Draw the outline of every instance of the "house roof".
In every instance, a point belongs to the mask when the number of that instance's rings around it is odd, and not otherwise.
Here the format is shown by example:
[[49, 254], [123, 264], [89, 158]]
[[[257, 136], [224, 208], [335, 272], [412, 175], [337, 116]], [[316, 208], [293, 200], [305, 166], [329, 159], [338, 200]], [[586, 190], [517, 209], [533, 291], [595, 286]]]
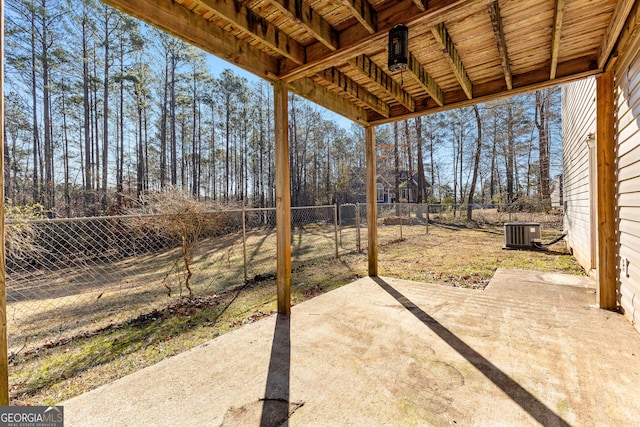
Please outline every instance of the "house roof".
[[[609, 59], [634, 0], [246, 0], [102, 0], [107, 3], [177, 36], [254, 74], [271, 81], [281, 80], [287, 82], [291, 91], [361, 124], [379, 124], [467, 105], [575, 80], [600, 73]], [[408, 70], [392, 73], [387, 68], [388, 31], [398, 24], [408, 25], [410, 59]]]

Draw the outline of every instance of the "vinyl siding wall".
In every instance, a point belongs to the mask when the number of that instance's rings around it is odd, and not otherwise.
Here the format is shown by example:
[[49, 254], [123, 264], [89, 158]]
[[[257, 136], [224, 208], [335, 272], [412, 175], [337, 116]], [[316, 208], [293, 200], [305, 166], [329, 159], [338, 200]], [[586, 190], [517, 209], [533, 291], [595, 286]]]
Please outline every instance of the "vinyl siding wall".
[[587, 139], [590, 134], [595, 135], [596, 127], [596, 111], [595, 107], [596, 83], [594, 78], [584, 80], [562, 86], [562, 100], [563, 172], [564, 229], [568, 231], [567, 243], [576, 258], [587, 272], [596, 265], [591, 252], [592, 237], [591, 218], [590, 154]]
[[[640, 38], [637, 34], [616, 65], [615, 72], [616, 156], [617, 188], [616, 195], [618, 266], [619, 303], [625, 315], [640, 332]], [[628, 260], [628, 273], [623, 272], [621, 267], [623, 258]]]
[[[633, 31], [634, 25], [626, 28], [624, 48], [614, 66], [615, 82], [615, 134], [616, 212], [616, 261], [618, 304], [626, 317], [640, 332], [640, 32]], [[568, 244], [583, 267], [587, 269], [594, 266], [594, 256], [591, 252], [594, 227], [591, 199], [590, 173], [589, 146], [585, 141], [590, 133], [595, 133], [596, 95], [594, 78], [563, 86], [563, 154], [564, 168], [565, 228], [569, 231]], [[629, 21], [640, 20], [639, 6], [635, 6]], [[628, 272], [622, 270], [623, 260], [628, 260]]]

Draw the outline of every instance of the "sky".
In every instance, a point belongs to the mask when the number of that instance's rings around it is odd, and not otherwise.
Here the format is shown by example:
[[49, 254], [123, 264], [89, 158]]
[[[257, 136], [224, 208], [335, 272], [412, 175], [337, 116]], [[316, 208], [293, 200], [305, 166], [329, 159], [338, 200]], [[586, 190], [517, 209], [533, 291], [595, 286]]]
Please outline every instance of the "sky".
[[[230, 63], [211, 54], [205, 52], [207, 56], [207, 62], [214, 75], [218, 75], [225, 69], [231, 69], [235, 74], [245, 78], [250, 82], [257, 82], [261, 80], [260, 78]], [[349, 129], [354, 122], [330, 111], [314, 103], [322, 111], [325, 119], [334, 122], [344, 129]]]

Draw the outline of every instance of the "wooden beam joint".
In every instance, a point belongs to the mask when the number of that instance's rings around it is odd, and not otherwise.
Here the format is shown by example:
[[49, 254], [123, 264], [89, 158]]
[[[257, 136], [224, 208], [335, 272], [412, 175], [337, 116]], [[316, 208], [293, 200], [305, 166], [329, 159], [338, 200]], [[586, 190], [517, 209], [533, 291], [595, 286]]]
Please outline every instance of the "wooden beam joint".
[[365, 55], [360, 55], [348, 63], [354, 66], [361, 72], [372, 80], [378, 86], [411, 112], [415, 111], [415, 102], [408, 93], [401, 88], [397, 83], [368, 57]]
[[551, 58], [550, 80], [552, 80], [556, 78], [557, 67], [559, 54], [561, 33], [563, 21], [564, 9], [565, 4], [565, 0], [556, 0], [555, 8], [554, 23], [552, 31]]
[[213, 14], [220, 17], [246, 32], [252, 35], [269, 47], [284, 56], [290, 59], [296, 63], [301, 64], [305, 62], [305, 50], [300, 44], [283, 33], [275, 26], [265, 19], [261, 17], [243, 4], [238, 3], [234, 4], [221, 0], [199, 0], [202, 4], [210, 9]]
[[409, 58], [409, 70], [417, 79], [423, 87], [426, 92], [430, 95], [438, 105], [443, 106], [444, 104], [444, 96], [442, 90], [435, 82], [432, 77], [428, 74], [424, 68], [417, 60], [411, 52]]
[[343, 0], [343, 4], [349, 9], [352, 14], [367, 30], [370, 34], [377, 33], [377, 15], [370, 3], [366, 0]]
[[303, 27], [309, 32], [321, 43], [332, 51], [339, 49], [339, 37], [338, 33], [323, 17], [313, 10], [309, 4], [301, 0], [276, 0], [269, 3], [276, 7], [280, 12], [284, 13]]
[[334, 67], [324, 70], [317, 74], [318, 77], [339, 87], [341, 91], [354, 97], [365, 104], [370, 108], [387, 118], [390, 116], [390, 108], [385, 102], [371, 93]]
[[432, 28], [432, 33], [436, 40], [442, 52], [448, 60], [457, 79], [463, 90], [469, 99], [473, 99], [473, 89], [472, 84], [468, 76], [454, 43], [449, 34], [443, 22], [439, 24]]
[[508, 90], [512, 90], [513, 86], [513, 80], [504, 32], [498, 2], [497, 0], [488, 6], [489, 13], [492, 24], [493, 30], [497, 45], [505, 78], [505, 82]]

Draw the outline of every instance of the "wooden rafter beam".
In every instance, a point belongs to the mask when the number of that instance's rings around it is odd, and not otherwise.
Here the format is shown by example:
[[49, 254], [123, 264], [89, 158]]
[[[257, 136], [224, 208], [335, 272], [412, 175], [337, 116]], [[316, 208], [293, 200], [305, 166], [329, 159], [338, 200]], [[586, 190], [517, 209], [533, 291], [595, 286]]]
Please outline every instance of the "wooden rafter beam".
[[413, 0], [413, 2], [418, 10], [422, 12], [424, 12], [426, 9], [426, 0]]
[[442, 52], [449, 62], [456, 77], [456, 78], [469, 99], [473, 99], [473, 89], [472, 84], [468, 76], [461, 59], [449, 34], [444, 24], [442, 22], [432, 28], [432, 32]]
[[629, 15], [635, 3], [635, 0], [620, 0], [618, 2], [611, 21], [599, 51], [598, 58], [598, 67], [603, 68], [612, 52], [617, 41], [623, 29]]
[[405, 91], [387, 74], [368, 57], [365, 55], [359, 55], [352, 61], [349, 62], [365, 75], [373, 82], [411, 112], [415, 110], [415, 103], [409, 94]]
[[261, 17], [241, 3], [237, 2], [235, 4], [224, 0], [199, 0], [203, 5], [211, 9], [211, 12], [229, 22], [238, 28], [254, 36], [267, 46], [295, 62], [301, 64], [305, 62], [305, 53], [304, 48], [296, 41], [292, 39], [282, 32], [275, 26], [265, 19]]
[[489, 13], [499, 53], [507, 87], [508, 90], [512, 90], [513, 84], [509, 58], [503, 28], [498, 1], [496, 0], [488, 6]]
[[550, 78], [551, 80], [555, 79], [556, 75], [558, 60], [560, 45], [560, 40], [563, 21], [564, 9], [565, 4], [565, 0], [556, 0], [555, 9], [554, 22], [552, 32], [551, 57], [551, 63]]
[[367, 0], [343, 0], [343, 4], [347, 7], [357, 20], [372, 34], [377, 31], [377, 16], [375, 11]]
[[261, 77], [271, 80], [278, 74], [278, 61], [245, 42], [236, 38], [213, 23], [195, 14], [183, 6], [176, 3], [172, 0], [103, 0], [103, 2], [144, 21], [162, 30], [201, 48]]
[[456, 21], [485, 9], [494, 0], [450, 0], [430, 1], [428, 10], [418, 14], [412, 0], [400, 0], [397, 4], [382, 11], [378, 12], [378, 32], [374, 34], [369, 34], [360, 26], [353, 26], [340, 33], [340, 47], [334, 52], [327, 53], [325, 49], [320, 49], [316, 46], [307, 46], [307, 62], [299, 66], [286, 60], [282, 61], [280, 78], [287, 81], [294, 81], [306, 76], [311, 76], [324, 69], [334, 66], [339, 66], [361, 54], [370, 46], [387, 39], [389, 30], [400, 21], [410, 28], [418, 25], [428, 27], [434, 26], [440, 22], [449, 20]]
[[370, 117], [369, 123], [376, 126], [391, 123], [399, 120], [403, 120], [460, 108], [468, 107], [476, 104], [490, 102], [499, 99], [559, 85], [583, 79], [592, 76], [601, 74], [603, 70], [599, 68], [591, 68], [595, 65], [591, 56], [558, 64], [558, 72], [555, 80], [548, 80], [548, 66], [522, 75], [513, 75], [513, 89], [509, 91], [504, 90], [504, 79], [499, 79], [474, 86], [474, 98], [469, 100], [462, 89], [454, 92], [446, 92], [445, 97], [445, 106], [439, 106], [433, 101], [417, 105], [415, 111], [408, 113], [400, 107], [392, 107], [390, 118]]
[[364, 109], [356, 105], [348, 99], [328, 90], [317, 84], [310, 78], [307, 77], [290, 83], [289, 87], [291, 91], [340, 115], [361, 124], [366, 124], [368, 117]]
[[438, 105], [443, 106], [444, 104], [444, 98], [442, 90], [435, 82], [432, 77], [428, 74], [424, 68], [417, 60], [411, 52], [409, 58], [408, 70], [414, 75], [427, 93], [435, 100]]
[[308, 31], [321, 43], [332, 51], [334, 51], [339, 48], [339, 39], [338, 32], [320, 15], [316, 12], [305, 2], [301, 0], [275, 0], [270, 3], [275, 6], [282, 12], [302, 26]]
[[375, 96], [334, 67], [324, 70], [317, 74], [320, 78], [337, 86], [344, 92], [354, 97], [364, 103], [370, 108], [385, 117], [389, 117], [389, 106], [379, 98]]

